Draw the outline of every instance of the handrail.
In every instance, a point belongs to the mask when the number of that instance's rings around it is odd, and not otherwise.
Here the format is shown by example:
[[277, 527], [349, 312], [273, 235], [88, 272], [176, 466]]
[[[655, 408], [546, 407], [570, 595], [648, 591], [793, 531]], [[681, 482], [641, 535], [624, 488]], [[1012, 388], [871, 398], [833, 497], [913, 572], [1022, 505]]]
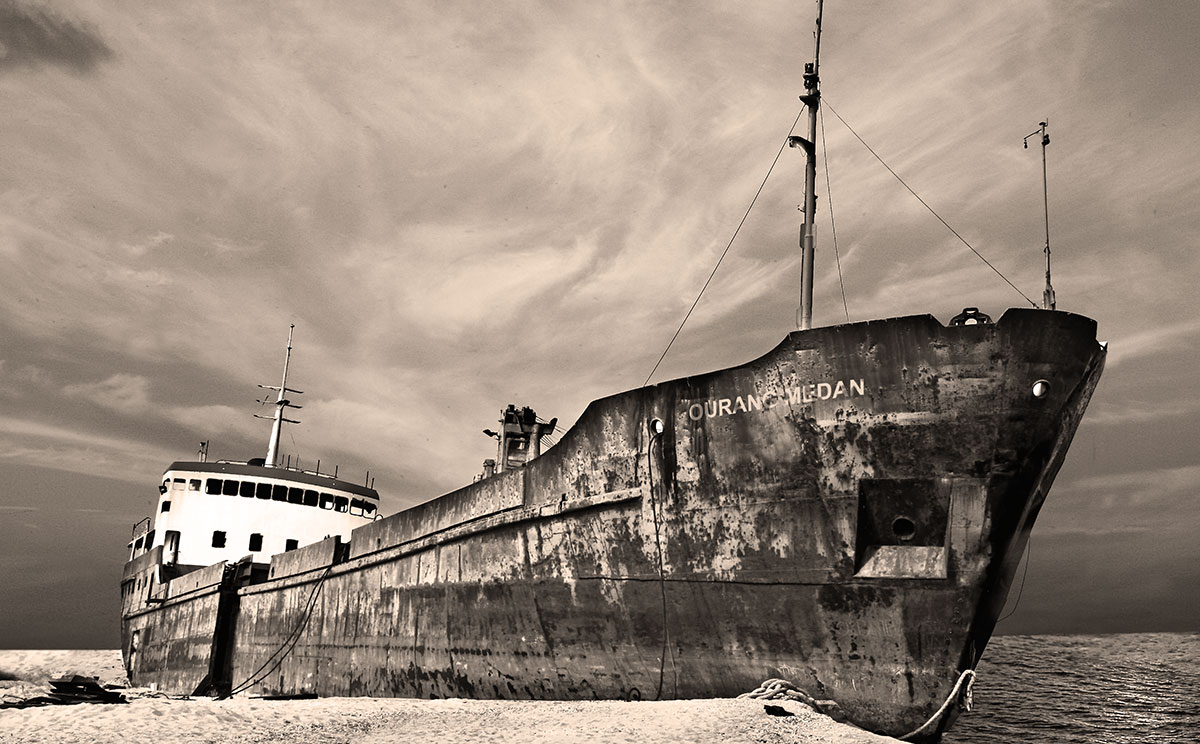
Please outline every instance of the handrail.
[[[149, 532], [151, 517], [144, 517], [140, 520], [133, 524], [131, 532], [131, 540], [135, 539]], [[138, 533], [138, 528], [141, 524], [145, 523], [145, 529]]]

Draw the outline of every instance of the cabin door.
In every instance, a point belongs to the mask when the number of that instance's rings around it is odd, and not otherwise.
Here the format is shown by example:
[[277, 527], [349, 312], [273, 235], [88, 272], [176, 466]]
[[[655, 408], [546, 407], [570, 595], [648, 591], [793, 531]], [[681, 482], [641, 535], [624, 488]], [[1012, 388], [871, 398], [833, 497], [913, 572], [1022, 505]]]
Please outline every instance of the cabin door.
[[175, 530], [169, 530], [165, 533], [164, 542], [164, 554], [163, 563], [168, 564], [173, 564], [177, 563], [179, 547], [180, 532]]
[[137, 659], [139, 647], [140, 635], [140, 630], [133, 630], [131, 636], [129, 644], [129, 649], [126, 667], [127, 679], [132, 683], [137, 667]]

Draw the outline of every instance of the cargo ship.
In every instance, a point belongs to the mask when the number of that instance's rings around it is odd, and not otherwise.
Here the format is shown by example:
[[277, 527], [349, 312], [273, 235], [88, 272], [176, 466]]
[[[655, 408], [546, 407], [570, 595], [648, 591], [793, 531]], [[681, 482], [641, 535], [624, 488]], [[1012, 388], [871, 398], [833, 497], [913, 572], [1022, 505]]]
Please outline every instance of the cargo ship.
[[972, 307], [944, 324], [928, 314], [811, 328], [813, 169], [818, 79], [815, 60], [804, 75], [811, 136], [794, 140], [809, 151], [801, 326], [760, 357], [732, 367], [649, 385], [593, 401], [551, 448], [541, 444], [556, 424], [516, 404], [501, 410], [495, 453], [474, 483], [382, 518], [375, 489], [277, 462], [278, 433], [289, 405], [286, 361], [266, 459], [239, 462], [175, 462], [164, 473], [156, 518], [136, 527], [122, 579], [122, 650], [131, 682], [172, 692], [216, 695], [465, 697], [519, 699], [659, 699], [725, 697], [752, 690], [767, 678], [784, 678], [816, 699], [833, 701], [847, 720], [872, 732], [935, 741], [957, 716], [1005, 601], [1028, 537], [1102, 371], [1106, 350], [1091, 319], [1047, 306], [1009, 309], [994, 320]]

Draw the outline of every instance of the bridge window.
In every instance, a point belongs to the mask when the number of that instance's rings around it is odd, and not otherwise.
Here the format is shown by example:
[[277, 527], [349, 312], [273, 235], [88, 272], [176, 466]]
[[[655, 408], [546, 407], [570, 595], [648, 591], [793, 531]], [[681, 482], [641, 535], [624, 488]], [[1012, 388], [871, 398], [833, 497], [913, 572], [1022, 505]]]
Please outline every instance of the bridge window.
[[214, 531], [212, 539], [212, 547], [217, 548], [224, 548], [226, 545], [226, 531]]
[[205, 493], [211, 495], [220, 495], [223, 483], [222, 479], [210, 478], [206, 480], [205, 487]]
[[240, 496], [248, 498], [254, 497], [255, 493], [256, 483], [251, 481], [245, 481], [241, 483], [239, 492]]
[[350, 514], [357, 516], [362, 516], [363, 512], [363, 501], [359, 499], [352, 499], [350, 503]]
[[365, 516], [369, 516], [373, 514], [376, 510], [376, 506], [372, 503], [368, 502], [364, 502], [363, 511]]
[[285, 542], [285, 551], [292, 551], [297, 549], [298, 545], [298, 539], [287, 539]]
[[198, 479], [191, 479], [188, 483], [188, 490], [193, 491], [200, 491], [201, 481]]
[[304, 490], [303, 502], [305, 506], [317, 507], [319, 504], [319, 495], [317, 491], [313, 490]]
[[259, 482], [256, 487], [256, 497], [259, 499], [268, 500], [271, 498], [272, 484]]
[[336, 511], [344, 513], [348, 511], [348, 501], [347, 497], [337, 496], [335, 499], [335, 509]]
[[303, 489], [295, 487], [288, 487], [287, 500], [289, 503], [298, 504], [303, 503]]
[[271, 498], [275, 501], [287, 501], [288, 487], [283, 485], [274, 485]]
[[255, 552], [262, 550], [263, 535], [259, 533], [252, 533], [249, 538], [248, 550]]
[[170, 500], [164, 500], [161, 505], [160, 512], [164, 513], [170, 511], [171, 505]]
[[221, 487], [221, 492], [227, 496], [237, 496], [238, 487], [242, 484], [234, 480], [226, 480], [224, 486]]
[[332, 509], [334, 505], [334, 495], [326, 493], [320, 493], [320, 508], [325, 509]]
[[172, 490], [184, 490], [186, 481], [182, 478], [175, 478], [171, 486]]

